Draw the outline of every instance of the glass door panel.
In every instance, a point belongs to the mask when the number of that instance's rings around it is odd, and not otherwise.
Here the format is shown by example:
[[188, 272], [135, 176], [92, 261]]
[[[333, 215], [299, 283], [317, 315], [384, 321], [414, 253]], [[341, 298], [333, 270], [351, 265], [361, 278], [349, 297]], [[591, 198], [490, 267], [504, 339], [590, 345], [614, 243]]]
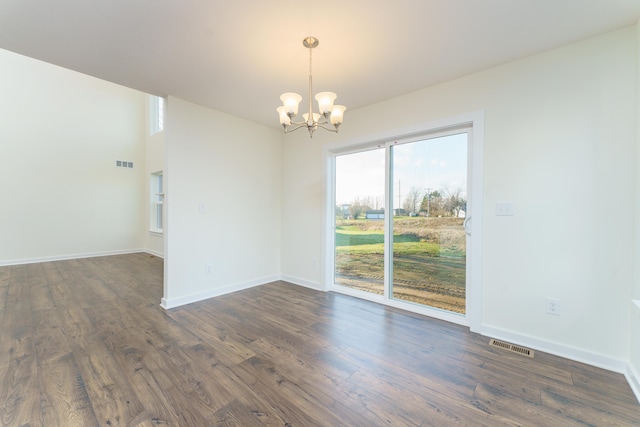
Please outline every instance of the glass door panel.
[[461, 314], [465, 314], [466, 288], [466, 235], [464, 227], [467, 199], [467, 133], [451, 135], [391, 146], [393, 194], [391, 199], [393, 216], [391, 227], [393, 253], [391, 265], [390, 298], [406, 301]]
[[384, 268], [385, 164], [385, 148], [373, 150], [336, 156], [335, 161], [335, 264], [334, 279], [336, 284], [357, 290], [384, 295]]

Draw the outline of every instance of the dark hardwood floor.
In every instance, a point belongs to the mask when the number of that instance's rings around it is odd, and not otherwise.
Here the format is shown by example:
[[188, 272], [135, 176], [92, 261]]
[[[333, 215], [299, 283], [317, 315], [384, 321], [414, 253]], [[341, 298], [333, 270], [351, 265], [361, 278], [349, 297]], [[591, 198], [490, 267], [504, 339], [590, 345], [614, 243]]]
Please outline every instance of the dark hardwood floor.
[[162, 260], [146, 253], [5, 267], [0, 267], [0, 426], [318, 426], [450, 426], [506, 426], [640, 425], [640, 407], [623, 376], [539, 352], [532, 359], [488, 346], [489, 339], [472, 333], [461, 327], [335, 293], [324, 293], [278, 282], [166, 311], [158, 306], [162, 293]]

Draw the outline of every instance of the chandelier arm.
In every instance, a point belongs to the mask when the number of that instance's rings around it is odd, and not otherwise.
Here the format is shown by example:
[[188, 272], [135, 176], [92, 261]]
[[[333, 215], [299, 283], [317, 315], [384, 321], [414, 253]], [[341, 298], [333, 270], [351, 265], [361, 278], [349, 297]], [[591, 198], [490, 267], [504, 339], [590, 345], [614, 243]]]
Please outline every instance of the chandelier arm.
[[308, 127], [308, 124], [305, 122], [294, 123], [292, 122], [291, 124], [284, 128], [284, 133], [289, 133], [299, 129], [303, 127]]
[[324, 123], [316, 123], [317, 126], [322, 128], [328, 131], [337, 133], [338, 131], [338, 129], [334, 127], [335, 128], [329, 128], [325, 126], [324, 127]]
[[[319, 125], [326, 125], [330, 124], [330, 122], [328, 118], [328, 115], [320, 115], [320, 120], [304, 121], [297, 122], [291, 121], [290, 125], [287, 125], [287, 127], [295, 126], [297, 128], [296, 129], [304, 125], [308, 126]], [[294, 116], [289, 116], [292, 117]]]
[[321, 114], [319, 120], [314, 123], [316, 123], [320, 125], [330, 124], [329, 115], [330, 114]]
[[[297, 122], [291, 121], [290, 125], [288, 125], [288, 127], [293, 126], [299, 127], [303, 125], [309, 125], [308, 121], [303, 121]], [[312, 125], [315, 123], [311, 123]], [[325, 124], [324, 122], [323, 124]]]

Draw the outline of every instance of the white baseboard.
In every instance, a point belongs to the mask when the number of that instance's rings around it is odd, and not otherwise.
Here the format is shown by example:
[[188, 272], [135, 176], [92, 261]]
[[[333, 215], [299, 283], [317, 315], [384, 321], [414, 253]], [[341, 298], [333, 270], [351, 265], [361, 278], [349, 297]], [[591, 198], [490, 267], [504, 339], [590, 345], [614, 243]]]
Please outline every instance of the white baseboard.
[[0, 266], [20, 265], [27, 264], [47, 262], [60, 261], [66, 260], [88, 258], [106, 256], [130, 254], [144, 252], [148, 251], [144, 249], [130, 249], [128, 250], [122, 250], [98, 252], [75, 254], [70, 254], [42, 257], [24, 259], [4, 260], [0, 260]]
[[286, 275], [281, 275], [280, 280], [304, 287], [319, 291], [325, 291], [325, 289], [318, 283]]
[[158, 257], [164, 259], [164, 254], [160, 252], [153, 250], [146, 248], [148, 249], [144, 249], [144, 252]]
[[627, 367], [625, 373], [625, 377], [636, 397], [639, 403], [640, 401], [640, 376], [631, 364], [627, 364]]
[[181, 297], [168, 299], [162, 297], [160, 306], [165, 309], [169, 309], [219, 296], [265, 284], [280, 280], [280, 276], [272, 276], [241, 283], [211, 289], [198, 293], [187, 295]]
[[569, 346], [550, 342], [532, 337], [497, 328], [490, 327], [483, 325], [481, 332], [482, 335], [502, 340], [533, 349], [597, 367], [619, 373], [626, 374], [627, 368], [627, 361], [606, 356], [590, 352]]

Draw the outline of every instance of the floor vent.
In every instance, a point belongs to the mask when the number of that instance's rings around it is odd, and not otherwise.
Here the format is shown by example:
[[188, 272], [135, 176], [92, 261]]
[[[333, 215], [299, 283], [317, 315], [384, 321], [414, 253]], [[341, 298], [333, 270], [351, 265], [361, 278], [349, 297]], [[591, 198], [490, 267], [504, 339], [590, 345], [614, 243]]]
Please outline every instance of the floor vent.
[[512, 344], [494, 339], [491, 339], [489, 345], [495, 347], [496, 347], [533, 358], [534, 356], [534, 351], [530, 349]]

